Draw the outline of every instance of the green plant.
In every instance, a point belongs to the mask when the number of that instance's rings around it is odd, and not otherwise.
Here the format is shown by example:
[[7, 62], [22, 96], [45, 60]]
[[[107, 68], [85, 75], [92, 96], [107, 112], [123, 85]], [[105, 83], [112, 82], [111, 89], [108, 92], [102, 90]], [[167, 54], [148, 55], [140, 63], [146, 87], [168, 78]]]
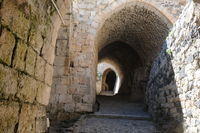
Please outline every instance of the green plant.
[[172, 50], [171, 49], [167, 49], [166, 52], [167, 54], [171, 56], [172, 54]]

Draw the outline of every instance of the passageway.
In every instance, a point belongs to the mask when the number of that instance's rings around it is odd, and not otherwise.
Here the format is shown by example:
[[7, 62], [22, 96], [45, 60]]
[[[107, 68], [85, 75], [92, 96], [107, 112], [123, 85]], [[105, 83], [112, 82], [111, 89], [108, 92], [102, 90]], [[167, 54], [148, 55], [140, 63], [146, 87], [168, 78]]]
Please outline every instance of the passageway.
[[200, 0], [0, 0], [0, 133], [200, 133], [200, 35]]
[[[145, 96], [147, 83], [149, 79], [149, 75], [152, 64], [156, 57], [159, 53], [166, 37], [170, 26], [169, 20], [157, 11], [143, 5], [135, 5], [135, 3], [129, 3], [127, 6], [120, 10], [115, 12], [110, 16], [106, 20], [102, 25], [97, 34], [95, 42], [97, 51], [97, 73], [96, 106], [95, 108], [96, 112], [83, 116], [70, 128], [64, 128], [67, 130], [78, 133], [82, 132], [91, 133], [119, 133], [126, 132], [130, 133], [134, 132], [149, 133], [154, 133], [158, 130], [153, 122], [151, 117], [147, 112], [148, 105], [145, 102]], [[116, 86], [116, 78], [120, 77], [122, 75], [119, 79], [120, 83], [117, 90], [114, 86]], [[98, 67], [102, 63], [107, 63], [108, 67]], [[103, 74], [106, 70], [107, 74]]]
[[106, 83], [108, 86], [108, 91], [113, 91], [115, 86], [116, 78], [117, 78], [115, 72], [113, 71], [112, 71], [108, 72], [108, 74], [106, 76]]
[[151, 66], [156, 56], [157, 56], [168, 33], [168, 30], [170, 26], [170, 22], [163, 16], [154, 10], [154, 12], [144, 6], [135, 5], [130, 4], [130, 5], [119, 11], [112, 14], [104, 23], [98, 32], [96, 41], [98, 52], [98, 62], [102, 62], [102, 60], [108, 59], [114, 62], [120, 69], [124, 75], [120, 85], [118, 93], [113, 96], [102, 96], [97, 95], [98, 111], [93, 114], [88, 116], [77, 123], [77, 128], [72, 129], [79, 132], [99, 132], [106, 133], [111, 132], [118, 133], [122, 132], [149, 133], [154, 133], [158, 130], [155, 125], [151, 122], [152, 118], [147, 112], [148, 105], [145, 104], [145, 92], [146, 87], [149, 77]]

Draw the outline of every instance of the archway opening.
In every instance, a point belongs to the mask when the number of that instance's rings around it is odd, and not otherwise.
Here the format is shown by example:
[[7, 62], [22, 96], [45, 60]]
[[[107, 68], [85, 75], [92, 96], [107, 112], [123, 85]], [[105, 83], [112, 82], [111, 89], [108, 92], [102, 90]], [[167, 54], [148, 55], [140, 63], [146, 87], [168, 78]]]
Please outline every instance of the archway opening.
[[116, 82], [116, 77], [117, 79], [115, 72], [113, 71], [109, 71], [106, 76], [106, 79], [105, 84], [107, 85], [107, 89], [106, 90], [110, 91], [114, 91], [114, 89]]

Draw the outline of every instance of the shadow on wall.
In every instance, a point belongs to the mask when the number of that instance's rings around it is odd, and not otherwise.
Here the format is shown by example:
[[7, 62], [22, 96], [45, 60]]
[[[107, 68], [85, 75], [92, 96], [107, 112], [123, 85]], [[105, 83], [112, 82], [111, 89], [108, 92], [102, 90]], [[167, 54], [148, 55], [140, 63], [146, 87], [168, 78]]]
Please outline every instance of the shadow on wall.
[[182, 110], [181, 101], [182, 99], [179, 98], [179, 93], [180, 93], [176, 83], [174, 71], [171, 60], [172, 59], [174, 58], [170, 50], [168, 50], [166, 44], [164, 44], [164, 45], [159, 56], [154, 62], [150, 75], [150, 78], [147, 86], [146, 97], [146, 104], [147, 102], [149, 112], [153, 115], [154, 120], [159, 124], [158, 126], [163, 133], [183, 133], [183, 123], [182, 125], [183, 119], [183, 114]]

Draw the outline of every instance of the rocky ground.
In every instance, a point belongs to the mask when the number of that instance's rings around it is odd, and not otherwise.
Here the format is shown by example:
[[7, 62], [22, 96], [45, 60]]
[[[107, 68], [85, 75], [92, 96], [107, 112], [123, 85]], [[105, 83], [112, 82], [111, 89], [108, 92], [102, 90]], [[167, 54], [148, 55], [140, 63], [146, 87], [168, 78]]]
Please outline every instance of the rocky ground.
[[143, 104], [139, 103], [137, 103], [129, 102], [126, 97], [110, 97], [100, 96], [102, 97], [98, 97], [99, 105], [99, 111], [96, 112], [92, 114], [84, 115], [76, 122], [70, 127], [69, 128], [69, 124], [65, 123], [64, 121], [60, 123], [55, 127], [50, 129], [50, 133], [158, 133], [160, 132], [156, 130], [156, 128], [155, 124], [151, 121], [151, 118], [149, 114], [144, 111], [144, 109]]

